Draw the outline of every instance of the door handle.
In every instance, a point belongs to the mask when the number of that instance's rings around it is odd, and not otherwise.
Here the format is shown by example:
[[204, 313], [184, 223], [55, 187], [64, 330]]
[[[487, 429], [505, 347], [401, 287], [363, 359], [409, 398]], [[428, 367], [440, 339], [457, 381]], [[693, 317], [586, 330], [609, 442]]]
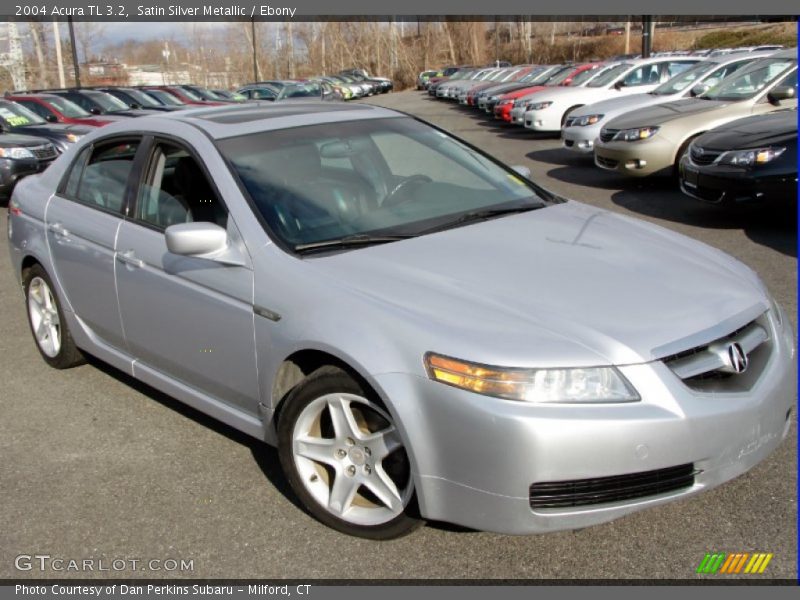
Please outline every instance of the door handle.
[[116, 258], [121, 262], [134, 267], [140, 268], [144, 267], [145, 263], [140, 259], [136, 258], [134, 250], [129, 250], [125, 252], [117, 253]]
[[61, 237], [68, 237], [70, 232], [60, 223], [53, 223], [48, 226], [48, 230]]

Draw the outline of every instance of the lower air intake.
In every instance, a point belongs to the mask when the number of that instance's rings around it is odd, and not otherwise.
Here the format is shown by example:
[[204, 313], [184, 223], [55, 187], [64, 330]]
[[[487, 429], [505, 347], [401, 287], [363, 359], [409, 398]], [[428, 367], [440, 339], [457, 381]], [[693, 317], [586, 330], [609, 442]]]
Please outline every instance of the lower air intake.
[[691, 487], [694, 483], [694, 478], [697, 472], [691, 463], [679, 466], [644, 472], [615, 476], [577, 480], [535, 483], [530, 486], [530, 505], [532, 509], [563, 508], [596, 505], [647, 497]]

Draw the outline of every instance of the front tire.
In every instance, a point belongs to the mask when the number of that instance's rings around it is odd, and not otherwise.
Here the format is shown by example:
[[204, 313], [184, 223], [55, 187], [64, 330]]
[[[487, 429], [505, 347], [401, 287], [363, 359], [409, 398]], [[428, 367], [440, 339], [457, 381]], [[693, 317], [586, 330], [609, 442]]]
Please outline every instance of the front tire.
[[346, 534], [376, 540], [387, 540], [407, 535], [421, 525], [422, 521], [410, 515], [414, 492], [409, 459], [392, 418], [375, 394], [342, 370], [334, 367], [323, 367], [312, 374], [291, 392], [279, 417], [278, 428], [278, 448], [281, 465], [292, 488], [308, 511], [323, 524]]
[[60, 301], [55, 293], [53, 284], [47, 272], [37, 263], [26, 272], [24, 280], [24, 287], [28, 320], [37, 348], [45, 361], [51, 366], [58, 369], [70, 368], [84, 363], [85, 359], [73, 340], [66, 322]]

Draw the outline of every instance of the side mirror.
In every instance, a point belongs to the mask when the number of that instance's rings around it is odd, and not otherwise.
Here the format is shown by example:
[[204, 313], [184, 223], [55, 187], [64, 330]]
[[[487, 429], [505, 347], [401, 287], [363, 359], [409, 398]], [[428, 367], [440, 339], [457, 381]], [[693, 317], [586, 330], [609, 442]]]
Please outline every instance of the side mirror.
[[227, 247], [227, 232], [221, 227], [215, 224], [207, 222], [192, 222], [178, 224], [170, 226], [165, 230], [166, 244], [170, 253], [183, 256], [206, 257], [203, 255], [212, 255], [224, 251]]
[[134, 102], [135, 103], [131, 103], [130, 107], [133, 109], [141, 109], [142, 107], [142, 105]]
[[613, 85], [614, 89], [619, 90], [626, 85], [624, 81], [623, 80], [619, 80]]
[[520, 165], [511, 166], [513, 171], [514, 171], [526, 179], [530, 179], [531, 175], [531, 171], [528, 167]]
[[57, 117], [56, 116], [52, 114], [48, 114], [45, 118], [46, 121], [52, 123], [57, 123], [58, 121]]
[[711, 86], [705, 83], [699, 83], [691, 88], [690, 93], [691, 96], [694, 97], [700, 96], [709, 90]]
[[102, 114], [100, 109], [97, 107], [91, 107], [89, 111], [91, 114], [98, 115]]
[[767, 96], [768, 101], [773, 104], [779, 104], [781, 100], [787, 100], [796, 98], [796, 92], [795, 87], [783, 85], [784, 86], [778, 86], [769, 92]]

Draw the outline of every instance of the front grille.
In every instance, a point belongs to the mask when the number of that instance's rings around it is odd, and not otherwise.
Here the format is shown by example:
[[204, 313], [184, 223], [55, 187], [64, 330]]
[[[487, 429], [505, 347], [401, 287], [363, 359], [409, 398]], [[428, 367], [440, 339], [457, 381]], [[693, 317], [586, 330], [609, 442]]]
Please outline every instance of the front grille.
[[609, 169], [615, 169], [618, 165], [620, 161], [600, 156], [595, 153], [595, 161], [598, 166]]
[[562, 508], [603, 504], [653, 496], [688, 488], [694, 485], [694, 478], [697, 473], [692, 463], [679, 466], [643, 472], [615, 476], [577, 480], [535, 483], [530, 486], [530, 505], [532, 509]]
[[30, 147], [29, 149], [34, 155], [37, 159], [42, 160], [47, 160], [55, 158], [57, 154], [55, 147], [51, 144], [41, 145], [42, 146]]
[[616, 129], [605, 129], [605, 128], [601, 130], [600, 137], [601, 141], [605, 143], [610, 142], [614, 137], [620, 130]]
[[695, 164], [700, 166], [712, 164], [722, 153], [721, 151], [709, 150], [691, 144], [689, 152], [691, 161]]
[[[765, 365], [770, 351], [770, 339], [765, 314], [728, 334], [707, 344], [691, 348], [663, 358], [663, 363], [688, 386], [699, 391], [738, 391], [749, 388], [757, 380]], [[734, 344], [740, 348], [746, 359], [745, 368], [738, 372], [732, 361], [731, 348]]]
[[565, 139], [564, 142], [565, 147], [571, 147], [574, 145], [574, 141], [572, 140]]

